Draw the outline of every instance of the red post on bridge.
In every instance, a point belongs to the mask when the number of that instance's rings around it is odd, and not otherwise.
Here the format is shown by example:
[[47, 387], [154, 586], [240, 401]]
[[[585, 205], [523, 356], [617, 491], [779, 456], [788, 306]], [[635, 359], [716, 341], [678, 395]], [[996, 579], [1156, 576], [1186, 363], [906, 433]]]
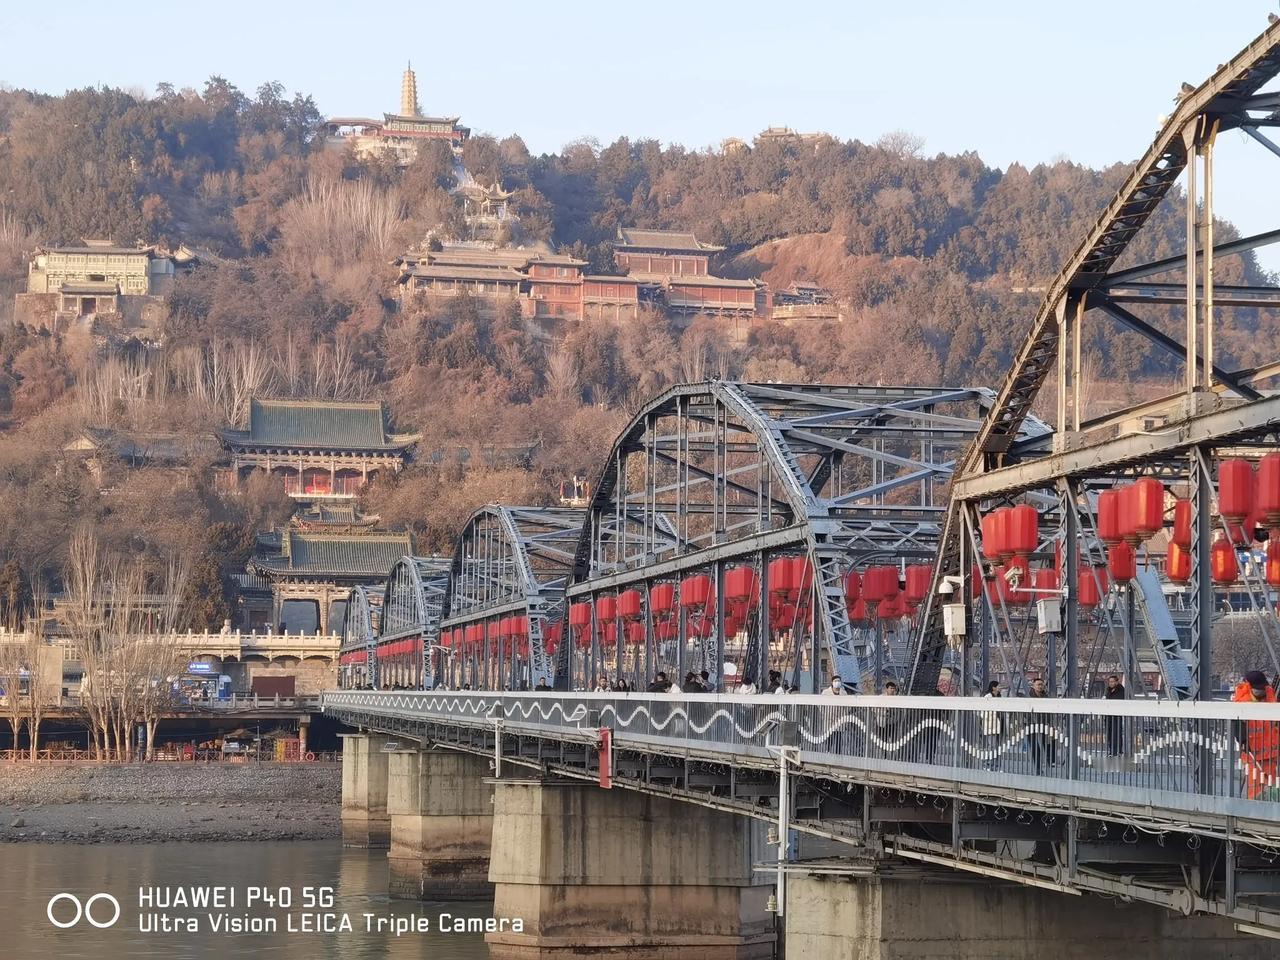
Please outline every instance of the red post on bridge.
[[598, 728], [598, 778], [599, 786], [605, 789], [612, 789], [612, 750], [611, 729], [606, 727]]

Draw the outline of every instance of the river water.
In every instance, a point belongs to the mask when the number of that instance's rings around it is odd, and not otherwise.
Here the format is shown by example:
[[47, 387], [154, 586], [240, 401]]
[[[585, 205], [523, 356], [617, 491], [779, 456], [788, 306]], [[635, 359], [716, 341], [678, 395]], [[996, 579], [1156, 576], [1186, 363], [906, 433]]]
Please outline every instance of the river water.
[[[130, 845], [0, 844], [0, 958], [7, 960], [344, 960], [478, 960], [487, 956], [482, 932], [444, 932], [437, 930], [441, 913], [453, 918], [487, 918], [491, 903], [452, 904], [393, 901], [387, 895], [386, 852], [345, 849], [336, 841], [309, 842], [159, 843]], [[108, 893], [120, 903], [119, 919], [104, 929], [95, 928], [85, 918], [61, 930], [48, 917], [49, 899], [60, 893], [72, 894], [83, 904], [97, 893]], [[218, 886], [233, 904], [223, 907], [188, 907], [171, 903], [181, 890], [192, 896]], [[64, 896], [52, 908], [54, 921], [70, 925], [78, 912], [76, 903]], [[110, 900], [101, 897], [88, 913], [105, 925], [115, 911]], [[403, 929], [415, 918], [426, 918], [429, 931], [393, 930], [397, 920]], [[263, 932], [227, 932], [227, 922], [269, 928]], [[162, 916], [183, 930], [164, 932]], [[213, 917], [224, 918], [223, 928], [214, 929]], [[342, 929], [344, 916], [351, 929]], [[184, 929], [194, 922], [199, 930]]]

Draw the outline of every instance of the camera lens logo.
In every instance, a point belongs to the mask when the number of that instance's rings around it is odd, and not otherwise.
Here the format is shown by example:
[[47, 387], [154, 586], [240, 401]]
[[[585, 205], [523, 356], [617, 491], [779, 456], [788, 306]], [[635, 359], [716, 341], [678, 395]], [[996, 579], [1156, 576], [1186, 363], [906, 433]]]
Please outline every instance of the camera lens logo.
[[[63, 929], [75, 927], [84, 919], [95, 928], [104, 929], [112, 927], [120, 919], [121, 909], [119, 901], [109, 893], [96, 893], [82, 904], [78, 896], [65, 892], [59, 892], [49, 899], [46, 912], [49, 921], [53, 926]], [[59, 908], [58, 914], [62, 919], [55, 915], [55, 906], [63, 901], [73, 906], [74, 911], [67, 920], [68, 908]], [[109, 904], [109, 906], [97, 906], [101, 903]]]

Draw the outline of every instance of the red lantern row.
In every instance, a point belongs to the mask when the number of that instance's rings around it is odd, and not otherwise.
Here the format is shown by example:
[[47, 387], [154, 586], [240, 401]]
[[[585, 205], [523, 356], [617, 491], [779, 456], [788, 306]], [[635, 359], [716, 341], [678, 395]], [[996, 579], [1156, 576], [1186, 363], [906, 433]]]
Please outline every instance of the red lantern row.
[[395, 641], [379, 645], [376, 652], [378, 659], [418, 653], [421, 651], [421, 640], [416, 638]]

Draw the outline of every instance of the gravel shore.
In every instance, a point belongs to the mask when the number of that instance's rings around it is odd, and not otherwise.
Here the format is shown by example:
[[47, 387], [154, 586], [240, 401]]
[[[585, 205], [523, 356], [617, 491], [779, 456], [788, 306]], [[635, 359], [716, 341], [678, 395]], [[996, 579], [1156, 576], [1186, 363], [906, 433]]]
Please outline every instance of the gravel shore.
[[285, 764], [199, 764], [159, 763], [111, 766], [88, 764], [38, 766], [4, 763], [0, 765], [0, 842], [72, 842], [81, 843], [240, 840], [326, 839], [340, 837], [341, 767], [335, 763]]

